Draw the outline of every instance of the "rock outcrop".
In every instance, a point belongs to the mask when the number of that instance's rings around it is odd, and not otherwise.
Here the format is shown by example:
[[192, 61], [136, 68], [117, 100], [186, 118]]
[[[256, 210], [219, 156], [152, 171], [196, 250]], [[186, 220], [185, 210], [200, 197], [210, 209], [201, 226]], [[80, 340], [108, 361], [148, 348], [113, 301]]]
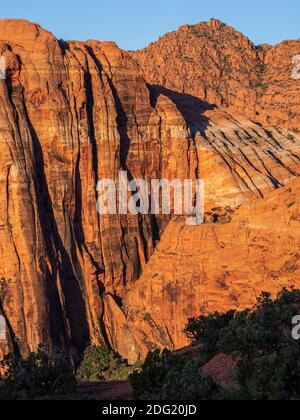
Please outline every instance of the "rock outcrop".
[[169, 345], [174, 348], [181, 348], [188, 343], [183, 331], [189, 318], [217, 311], [222, 313], [231, 310], [242, 310], [254, 305], [258, 296], [265, 291], [271, 292], [274, 297], [285, 287], [300, 287], [300, 256], [299, 252], [300, 242], [299, 226], [300, 218], [300, 179], [295, 179], [287, 186], [261, 199], [250, 200], [235, 211], [230, 224], [206, 224], [196, 227], [187, 226], [181, 219], [172, 221], [167, 228], [158, 247], [142, 275], [126, 299], [126, 306], [131, 327], [146, 336], [150, 336], [153, 329], [162, 331], [159, 343], [161, 347], [165, 347], [165, 337], [169, 336]]
[[300, 87], [299, 80], [292, 79], [292, 73], [295, 66], [292, 61], [294, 56], [299, 55], [300, 47], [300, 41], [286, 41], [273, 47], [269, 45], [256, 46], [246, 37], [231, 27], [217, 20], [213, 19], [208, 22], [192, 25], [186, 25], [171, 33], [164, 35], [156, 42], [152, 43], [146, 48], [132, 54], [139, 63], [148, 83], [162, 86], [169, 89], [192, 95], [207, 102], [218, 106], [234, 108], [253, 119], [298, 130], [300, 122]]
[[[183, 343], [182, 329], [188, 316], [199, 310], [207, 300], [211, 309], [227, 308], [217, 297], [219, 292], [217, 285], [223, 270], [217, 265], [239, 252], [232, 247], [231, 231], [242, 227], [235, 220], [236, 210], [245, 200], [264, 197], [271, 191], [281, 187], [300, 174], [300, 136], [294, 128], [298, 126], [297, 84], [285, 74], [289, 45], [277, 46], [283, 65], [276, 64], [277, 52], [270, 47], [255, 48], [246, 38], [217, 21], [184, 28], [143, 52], [133, 54], [120, 50], [113, 42], [60, 42], [51, 33], [28, 21], [0, 19], [0, 52], [7, 62], [7, 80], [0, 80], [0, 312], [6, 321], [8, 341], [1, 344], [0, 355], [12, 349], [26, 354], [42, 343], [49, 346], [72, 346], [82, 350], [89, 341], [99, 344], [106, 342], [132, 362], [157, 345], [177, 347]], [[120, 170], [127, 171], [129, 179], [205, 179], [206, 215], [213, 222], [211, 226], [188, 228], [183, 221], [171, 222], [156, 253], [151, 257], [171, 216], [136, 215], [99, 215], [96, 208], [98, 181], [102, 179], [118, 180]], [[214, 257], [215, 271], [198, 271], [202, 263], [190, 262], [184, 273], [176, 275], [177, 255], [183, 255], [187, 241], [192, 248], [187, 253], [205, 255], [202, 246]], [[282, 98], [266, 93], [257, 101], [257, 68], [261, 69], [262, 57], [271, 66], [263, 71], [266, 80], [271, 80], [274, 69], [279, 69], [278, 82], [271, 84], [276, 91], [285, 82]], [[237, 294], [237, 305], [250, 304], [253, 294], [239, 292], [237, 283], [223, 300], [229, 304], [234, 301], [227, 296]], [[247, 284], [256, 292], [264, 265], [252, 263], [255, 276]], [[179, 60], [172, 45], [173, 37], [184, 55], [188, 41], [192, 52], [191, 60]], [[218, 242], [228, 244], [228, 257], [215, 249]], [[285, 105], [293, 97], [288, 110], [293, 118], [284, 119]], [[150, 70], [148, 54], [153, 49], [153, 75]], [[202, 70], [195, 74], [195, 61], [203, 63]], [[160, 250], [168, 247], [166, 259], [161, 261]], [[204, 77], [205, 59], [212, 63]], [[181, 74], [182, 86], [174, 75], [174, 70]], [[242, 230], [237, 233], [241, 248], [243, 239]], [[169, 59], [164, 58], [164, 48], [171, 53]], [[182, 299], [189, 303], [189, 309], [181, 305]], [[238, 271], [233, 281], [242, 282], [245, 277], [238, 279]], [[203, 79], [209, 85], [205, 90], [201, 84]], [[159, 275], [161, 269], [169, 270], [167, 274]], [[240, 259], [234, 263], [238, 270]], [[221, 228], [220, 237], [214, 234]], [[292, 252], [282, 247], [281, 252]], [[229, 70], [225, 65], [229, 59]]]

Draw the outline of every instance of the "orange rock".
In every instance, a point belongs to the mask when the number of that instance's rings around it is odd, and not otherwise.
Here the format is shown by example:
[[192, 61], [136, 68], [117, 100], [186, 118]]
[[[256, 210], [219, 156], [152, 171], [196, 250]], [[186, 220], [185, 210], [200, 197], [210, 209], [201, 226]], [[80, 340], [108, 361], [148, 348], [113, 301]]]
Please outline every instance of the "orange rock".
[[[147, 313], [151, 314], [151, 324], [162, 331], [167, 331], [174, 348], [178, 349], [189, 343], [183, 332], [189, 318], [217, 311], [240, 310], [253, 306], [258, 296], [264, 291], [271, 292], [274, 297], [284, 287], [300, 287], [300, 256], [299, 252], [300, 238], [298, 224], [300, 220], [300, 179], [295, 179], [289, 186], [270, 194], [264, 199], [252, 200], [242, 206], [233, 216], [232, 222], [228, 224], [211, 224], [194, 227], [186, 226], [184, 222], [171, 222], [167, 228], [157, 249], [134, 288], [127, 296], [125, 306], [130, 328], [141, 330], [140, 321]], [[144, 335], [150, 336], [152, 327], [150, 323], [144, 329]], [[164, 348], [164, 342], [159, 345]]]
[[0, 252], [1, 304], [11, 325], [14, 343], [25, 354], [42, 343], [46, 345], [70, 345], [81, 348], [90, 340], [98, 344], [110, 337], [111, 344], [121, 341], [112, 335], [114, 318], [120, 320], [121, 309], [114, 305], [115, 317], [111, 319], [104, 310], [103, 294], [110, 293], [121, 298], [137, 279], [151, 255], [165, 221], [151, 217], [121, 216], [99, 216], [96, 209], [97, 192], [96, 187], [98, 179], [117, 179], [120, 170], [127, 170], [131, 176], [138, 178], [189, 178], [191, 172], [196, 176], [196, 163], [189, 157], [196, 153], [191, 146], [186, 122], [174, 103], [162, 94], [153, 106], [147, 85], [133, 59], [113, 43], [101, 43], [96, 41], [60, 43], [51, 34], [34, 24], [17, 20], [0, 20], [0, 36], [5, 54], [9, 55], [9, 73], [6, 81], [0, 81], [1, 108], [0, 113], [1, 128], [0, 189], [3, 199], [0, 204]]
[[298, 129], [300, 125], [300, 87], [299, 80], [293, 80], [292, 75], [293, 66], [292, 58], [300, 52], [300, 41], [286, 41], [273, 47], [268, 45], [256, 46], [246, 37], [231, 27], [213, 18], [210, 22], [183, 26], [177, 31], [167, 34], [145, 48], [132, 54], [140, 65], [147, 81], [151, 84], [158, 85], [179, 92], [192, 95], [209, 103], [224, 107], [230, 107], [243, 113], [250, 118], [275, 125]]
[[[288, 78], [289, 51], [296, 52], [298, 42], [273, 47], [265, 46], [258, 50], [245, 37], [218, 21], [185, 27], [181, 31], [168, 35], [139, 53], [126, 53], [111, 42], [62, 42], [39, 26], [28, 21], [0, 19], [0, 50], [7, 62], [7, 80], [0, 80], [0, 121], [1, 125], [0, 184], [0, 308], [5, 317], [9, 331], [9, 340], [1, 345], [0, 355], [16, 347], [25, 355], [40, 344], [83, 348], [89, 340], [98, 345], [106, 342], [132, 362], [157, 346], [176, 347], [186, 342], [182, 332], [188, 316], [198, 313], [206, 301], [203, 293], [208, 290], [209, 309], [224, 309], [235, 301], [226, 295], [223, 303], [218, 300], [219, 286], [227, 272], [218, 265], [233, 257], [231, 295], [237, 297], [237, 306], [251, 304], [260, 284], [273, 287], [273, 282], [262, 282], [263, 260], [253, 263], [253, 283], [246, 282], [254, 293], [244, 293], [239, 287], [247, 263], [240, 268], [239, 249], [245, 259], [249, 249], [243, 245], [248, 232], [227, 215], [217, 214], [220, 224], [193, 228], [175, 220], [168, 226], [161, 245], [152, 258], [155, 247], [171, 217], [133, 216], [100, 216], [96, 211], [97, 181], [104, 178], [117, 179], [120, 170], [125, 170], [134, 178], [152, 179], [201, 178], [205, 180], [206, 208], [208, 212], [215, 207], [234, 208], [247, 200], [268, 195], [270, 191], [282, 187], [300, 173], [299, 134], [288, 129], [297, 127], [298, 85]], [[256, 87], [261, 81], [270, 83], [269, 91]], [[286, 87], [283, 95], [276, 93], [282, 80]], [[203, 258], [213, 259], [206, 273]], [[284, 243], [280, 252], [293, 253]], [[180, 257], [192, 255], [194, 259], [181, 261]], [[231, 231], [236, 228], [237, 248]], [[298, 213], [293, 213], [292, 223], [297, 223]], [[271, 81], [277, 71], [279, 75], [276, 83]], [[258, 232], [263, 242], [265, 229]], [[274, 123], [287, 128], [274, 128]], [[207, 253], [202, 250], [207, 241]], [[227, 244], [226, 251], [219, 245]], [[287, 226], [286, 232], [294, 236]], [[273, 263], [273, 256], [266, 262]]]

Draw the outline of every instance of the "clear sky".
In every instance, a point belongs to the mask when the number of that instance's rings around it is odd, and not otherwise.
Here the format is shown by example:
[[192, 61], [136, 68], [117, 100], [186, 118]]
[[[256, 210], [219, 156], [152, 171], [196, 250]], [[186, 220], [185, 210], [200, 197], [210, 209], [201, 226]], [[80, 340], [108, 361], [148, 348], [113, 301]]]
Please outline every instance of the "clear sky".
[[294, 0], [179, 0], [68, 0], [5, 0], [1, 2], [0, 14], [1, 18], [24, 18], [38, 23], [55, 34], [58, 38], [84, 40], [90, 39], [107, 40], [114, 40], [123, 49], [138, 49], [157, 39], [161, 34], [174, 30], [179, 26], [188, 23], [195, 23], [208, 20], [213, 17], [221, 20], [233, 26], [249, 37], [255, 44], [266, 43], [274, 44], [286, 39], [300, 39], [300, 0]]

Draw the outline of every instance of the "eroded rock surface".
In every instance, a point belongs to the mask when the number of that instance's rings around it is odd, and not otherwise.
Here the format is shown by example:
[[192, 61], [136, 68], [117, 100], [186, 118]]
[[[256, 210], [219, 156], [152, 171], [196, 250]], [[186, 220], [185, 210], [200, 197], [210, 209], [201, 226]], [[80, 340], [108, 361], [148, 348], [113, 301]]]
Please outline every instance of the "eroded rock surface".
[[[243, 245], [248, 233], [235, 219], [235, 211], [245, 200], [264, 197], [300, 174], [300, 136], [294, 128], [298, 126], [298, 86], [287, 77], [289, 43], [278, 47], [278, 52], [268, 46], [257, 50], [246, 38], [217, 21], [185, 28], [163, 39], [159, 57], [155, 45], [149, 47], [154, 60], [147, 50], [137, 54], [123, 52], [112, 42], [60, 42], [50, 33], [35, 24], [20, 20], [0, 19], [0, 52], [7, 60], [7, 79], [0, 82], [0, 310], [7, 324], [8, 341], [1, 344], [0, 355], [11, 349], [27, 354], [41, 343], [50, 346], [73, 346], [82, 350], [87, 342], [108, 343], [125, 358], [134, 361], [159, 345], [173, 347], [186, 343], [182, 331], [188, 315], [197, 314], [207, 300], [207, 309], [224, 309], [232, 303], [243, 306], [251, 302], [260, 285], [273, 287], [273, 277], [262, 280], [264, 264], [262, 256], [249, 272], [239, 272], [240, 259], [236, 259], [240, 248], [242, 259], [250, 250]], [[97, 182], [102, 179], [118, 180], [119, 170], [127, 171], [130, 179], [205, 179], [206, 214], [219, 223], [195, 228], [185, 226], [184, 220], [170, 223], [156, 253], [151, 257], [170, 217], [137, 216], [131, 215], [100, 216], [96, 211]], [[270, 89], [283, 89], [282, 97], [266, 93], [257, 101], [258, 68], [268, 80], [272, 79], [272, 65], [279, 69], [280, 76]], [[189, 42], [192, 56], [180, 64], [177, 52], [166, 60], [164, 51], [172, 51], [173, 39], [183, 50]], [[228, 287], [221, 263], [224, 259], [235, 260], [226, 272], [237, 272]], [[298, 241], [283, 219], [281, 224], [284, 238], [289, 233], [293, 245]], [[292, 253], [291, 248], [278, 245], [278, 254]], [[254, 293], [242, 292], [243, 282], [251, 274], [246, 283]], [[207, 269], [202, 258], [206, 256], [215, 260]], [[286, 105], [289, 100], [292, 118], [285, 119]], [[257, 233], [259, 243], [264, 241], [265, 227]], [[195, 77], [195, 61], [204, 63]], [[223, 280], [224, 300], [219, 295], [219, 283]], [[212, 67], [204, 74], [205, 59]], [[269, 68], [261, 69], [262, 56]], [[191, 260], [180, 261], [187, 252]], [[282, 67], [276, 60], [277, 53], [281, 56]], [[293, 274], [282, 282], [295, 280]], [[182, 85], [174, 74], [181, 74]], [[251, 216], [251, 206], [246, 211]], [[152, 59], [152, 73], [149, 66]]]
[[164, 347], [165, 333], [169, 337], [172, 348], [180, 348], [189, 343], [183, 332], [189, 318], [217, 311], [240, 310], [253, 306], [258, 296], [265, 291], [271, 292], [274, 297], [284, 287], [300, 287], [300, 256], [299, 252], [300, 240], [299, 228], [300, 216], [300, 182], [297, 178], [287, 186], [261, 199], [251, 200], [236, 211], [230, 224], [206, 224], [196, 227], [187, 226], [183, 220], [172, 221], [167, 228], [159, 245], [141, 277], [127, 297], [126, 306], [131, 323], [139, 332], [149, 336], [154, 327], [164, 332], [160, 345]]
[[300, 119], [300, 89], [299, 80], [292, 79], [292, 71], [295, 66], [292, 62], [293, 57], [299, 54], [300, 46], [300, 41], [285, 41], [273, 47], [269, 45], [256, 46], [246, 37], [231, 27], [213, 18], [208, 22], [184, 26], [175, 31], [165, 35], [145, 48], [132, 54], [139, 63], [147, 81], [152, 84], [159, 85], [172, 90], [192, 95], [209, 103], [224, 107], [229, 107], [239, 110], [250, 118], [280, 126], [285, 125], [290, 128], [299, 129]]

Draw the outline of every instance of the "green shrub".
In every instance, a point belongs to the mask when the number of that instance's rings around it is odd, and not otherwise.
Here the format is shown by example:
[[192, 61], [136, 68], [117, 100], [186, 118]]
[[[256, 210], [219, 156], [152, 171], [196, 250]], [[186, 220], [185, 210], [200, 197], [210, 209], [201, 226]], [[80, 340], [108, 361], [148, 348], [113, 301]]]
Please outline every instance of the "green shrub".
[[165, 378], [164, 383], [160, 397], [161, 400], [181, 400], [185, 401], [190, 400], [210, 400], [219, 389], [219, 388], [211, 377], [201, 373], [199, 361], [194, 359], [186, 359], [182, 368], [178, 367], [173, 367], [167, 374]]
[[300, 396], [300, 342], [293, 340], [291, 334], [292, 318], [300, 313], [300, 291], [284, 289], [274, 301], [268, 293], [263, 293], [252, 310], [247, 310], [237, 313], [232, 312], [225, 315], [215, 314], [211, 316], [191, 319], [187, 328], [187, 333], [192, 335], [203, 343], [203, 350], [204, 354], [219, 353], [224, 353], [233, 357], [238, 361], [237, 370], [237, 379], [240, 387], [239, 391], [223, 391], [213, 397], [217, 399], [228, 399], [232, 398], [254, 400], [298, 400]]
[[211, 398], [219, 389], [213, 380], [200, 372], [200, 365], [198, 360], [191, 360], [165, 350], [161, 352], [158, 350], [152, 353], [149, 353], [144, 364], [141, 369], [132, 373], [129, 378], [134, 391], [134, 398], [140, 400], [206, 400]]
[[235, 389], [222, 389], [219, 392], [215, 393], [214, 397], [213, 395], [213, 400], [218, 401], [243, 401], [248, 399], [246, 397], [241, 390]]
[[126, 380], [128, 377], [132, 369], [126, 361], [122, 360], [120, 356], [115, 353], [107, 347], [98, 347], [91, 344], [85, 351], [83, 360], [77, 372], [76, 376], [79, 382], [90, 381], [109, 381]]
[[238, 377], [241, 388], [248, 398], [254, 400], [288, 400], [300, 397], [300, 343], [291, 337], [291, 321], [295, 314], [300, 314], [300, 291], [296, 290], [289, 291], [285, 289], [278, 295], [276, 300], [272, 300], [269, 294], [265, 293], [262, 295], [253, 311], [245, 311], [241, 313], [221, 332], [218, 346], [219, 350], [235, 356], [240, 360], [238, 364]]
[[229, 322], [233, 319], [235, 315], [235, 311], [230, 311], [224, 314], [216, 313], [206, 316], [201, 316], [197, 318], [190, 318], [188, 324], [185, 330], [185, 333], [189, 339], [196, 341], [200, 341], [204, 345], [200, 351], [201, 353], [206, 359], [212, 357], [216, 352], [220, 333], [224, 327], [228, 326]]
[[[130, 377], [135, 399], [174, 400], [300, 400], [300, 342], [293, 339], [291, 333], [293, 316], [300, 314], [300, 291], [284, 289], [274, 301], [269, 293], [263, 293], [258, 299], [255, 307], [241, 312], [231, 311], [225, 314], [216, 314], [190, 319], [186, 331], [187, 336], [202, 343], [201, 354], [206, 356], [192, 360], [167, 351], [150, 353], [141, 369], [134, 372]], [[224, 353], [236, 359], [237, 363], [236, 374], [234, 379], [237, 383], [237, 389], [220, 389], [212, 379], [201, 374], [200, 366], [208, 359], [219, 353]]]
[[10, 353], [0, 364], [2, 387], [2, 391], [6, 399], [34, 399], [47, 396], [51, 398], [55, 395], [65, 395], [74, 392], [76, 384], [76, 379], [73, 370], [71, 358], [69, 354], [65, 352], [57, 350], [51, 356], [48, 350], [40, 346], [36, 353], [32, 353], [26, 358], [16, 357]]

